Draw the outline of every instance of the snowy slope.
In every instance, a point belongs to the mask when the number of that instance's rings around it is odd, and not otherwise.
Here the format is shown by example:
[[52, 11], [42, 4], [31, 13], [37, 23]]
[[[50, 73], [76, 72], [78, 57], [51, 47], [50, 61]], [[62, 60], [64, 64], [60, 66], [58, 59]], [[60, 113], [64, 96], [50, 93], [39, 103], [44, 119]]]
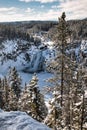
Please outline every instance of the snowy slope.
[[0, 130], [52, 130], [46, 126], [45, 125], [40, 123], [33, 119], [24, 112], [17, 111], [13, 112], [14, 111], [9, 112], [5, 112], [1, 110], [0, 111]]
[[[75, 60], [78, 62], [81, 62], [82, 57], [84, 58], [84, 56], [86, 57], [87, 56], [87, 40], [82, 40], [82, 41], [74, 41], [71, 45], [71, 47], [70, 48], [66, 50], [66, 52], [68, 55], [72, 57], [73, 56]], [[83, 55], [82, 54], [83, 54]], [[82, 55], [82, 56], [81, 55]]]
[[[23, 80], [23, 85], [26, 82], [28, 82], [32, 76], [32, 74], [28, 73], [32, 71], [33, 73], [40, 69], [40, 65], [42, 67], [41, 69], [45, 68], [44, 59], [45, 61], [46, 62], [51, 61], [55, 56], [55, 51], [53, 47], [53, 42], [48, 39], [43, 39], [45, 38], [41, 36], [41, 41], [42, 41], [40, 45], [39, 46], [35, 46], [35, 45], [26, 41], [18, 39], [16, 40], [7, 40], [0, 44], [0, 76], [1, 78], [8, 73], [9, 68], [15, 66], [16, 68], [19, 72], [20, 73]], [[87, 48], [87, 41], [83, 40], [82, 40], [81, 44], [78, 45], [80, 46], [73, 47], [73, 43], [72, 45], [72, 49], [67, 50], [67, 52], [70, 56], [73, 52], [74, 53], [77, 61], [79, 61], [80, 57], [80, 52], [86, 52]], [[43, 85], [45, 84], [43, 76], [44, 77], [50, 76], [52, 75], [46, 72], [45, 72], [43, 73], [38, 73], [38, 75], [40, 79], [40, 86], [42, 82], [42, 86]], [[25, 73], [22, 71], [26, 70]]]
[[[40, 47], [33, 45], [31, 44], [33, 43], [27, 43], [29, 42], [22, 40], [18, 39], [16, 40], [7, 40], [2, 43], [1, 42], [0, 49], [0, 73], [6, 73], [10, 67], [11, 67], [15, 66], [18, 71], [23, 70], [27, 67], [33, 71], [35, 70], [36, 71], [38, 67], [39, 67], [40, 70], [40, 67], [38, 66], [42, 61], [42, 65], [44, 61], [44, 56], [47, 59], [49, 59], [49, 56], [51, 52], [51, 50], [47, 48], [48, 49], [42, 50], [40, 50]], [[46, 42], [45, 40], [45, 44], [47, 44], [48, 44], [48, 42], [46, 43]]]
[[[37, 73], [36, 73], [38, 77], [39, 81], [38, 82], [39, 87], [42, 87], [40, 88], [45, 87], [49, 84], [45, 81], [48, 79], [52, 77], [54, 75], [48, 72], [43, 72], [45, 71]], [[25, 73], [21, 71], [19, 73], [23, 81], [22, 82], [23, 86], [25, 85], [25, 81], [27, 83], [30, 83], [28, 82], [32, 79], [33, 73]], [[1, 78], [3, 78], [2, 74], [1, 76], [0, 74]]]
[[[23, 84], [24, 86], [25, 82], [28, 83], [30, 81], [35, 70], [40, 69], [40, 65], [42, 68], [42, 64], [44, 69], [45, 67], [44, 60], [49, 60], [53, 57], [52, 48], [51, 46], [51, 50], [49, 47], [44, 49], [44, 46], [48, 44], [51, 44], [51, 41], [43, 41], [45, 42], [40, 44], [42, 45], [36, 46], [31, 43], [27, 43], [29, 42], [22, 40], [19, 39], [15, 40], [7, 40], [3, 42], [0, 46], [0, 76], [1, 78], [6, 75], [8, 74], [9, 68], [15, 66], [21, 76]], [[38, 73], [38, 75], [40, 80], [39, 81], [39, 85], [42, 86], [46, 85], [45, 81], [44, 81], [45, 79], [50, 77], [52, 74], [45, 72], [42, 72]], [[33, 73], [28, 73], [32, 71]], [[40, 48], [42, 47], [43, 49]], [[29, 60], [28, 58], [29, 55]], [[25, 72], [23, 71], [26, 70]], [[27, 58], [26, 56], [27, 54]]]
[[8, 71], [9, 67], [14, 66], [19, 70], [23, 69], [23, 68], [28, 61], [25, 60], [25, 56], [29, 47], [26, 47], [25, 50], [26, 51], [25, 53], [22, 47], [21, 49], [22, 46], [27, 45], [27, 42], [22, 40], [20, 41], [21, 45], [19, 44], [19, 40], [7, 40], [2, 43], [3, 48], [0, 49], [0, 73], [4, 73]]
[[87, 51], [87, 40], [82, 40], [81, 47], [82, 52], [83, 51]]

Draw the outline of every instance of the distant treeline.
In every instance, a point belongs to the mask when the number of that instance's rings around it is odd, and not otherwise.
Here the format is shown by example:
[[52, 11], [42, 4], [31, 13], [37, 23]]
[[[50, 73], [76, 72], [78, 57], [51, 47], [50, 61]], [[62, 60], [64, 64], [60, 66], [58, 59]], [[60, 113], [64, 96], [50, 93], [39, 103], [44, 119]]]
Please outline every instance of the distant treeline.
[[22, 25], [22, 29], [20, 25], [20, 28], [18, 25], [9, 23], [10, 24], [6, 23], [3, 23], [5, 24], [0, 24], [0, 43], [1, 43], [5, 40], [12, 40], [16, 39], [14, 40], [19, 39], [24, 40], [29, 42], [30, 44], [31, 42], [35, 44], [39, 44], [41, 41], [42, 40], [38, 38], [34, 38], [32, 34], [27, 32], [27, 31], [24, 27], [24, 30]]
[[[51, 37], [52, 34], [56, 34], [57, 26], [58, 23], [55, 21], [31, 21], [27, 22], [29, 21], [25, 21], [23, 22], [14, 22], [4, 23], [0, 23], [0, 39], [3, 38], [13, 39], [16, 38], [21, 38], [25, 40], [31, 41], [34, 39], [30, 36], [32, 36], [32, 34], [46, 31], [46, 33], [47, 31], [49, 35], [47, 36]], [[74, 20], [68, 21], [68, 23], [71, 33], [70, 33], [73, 39], [77, 39], [86, 38], [87, 36], [87, 19], [82, 19], [84, 20]]]

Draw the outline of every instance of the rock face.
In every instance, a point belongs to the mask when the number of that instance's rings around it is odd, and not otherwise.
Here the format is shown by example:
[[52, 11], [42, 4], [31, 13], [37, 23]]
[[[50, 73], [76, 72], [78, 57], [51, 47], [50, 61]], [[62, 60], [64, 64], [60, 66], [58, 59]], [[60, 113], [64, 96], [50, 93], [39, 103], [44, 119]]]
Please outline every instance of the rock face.
[[46, 126], [45, 125], [38, 122], [33, 119], [24, 112], [17, 111], [13, 112], [14, 111], [9, 112], [5, 112], [1, 110], [0, 111], [0, 130], [52, 130]]

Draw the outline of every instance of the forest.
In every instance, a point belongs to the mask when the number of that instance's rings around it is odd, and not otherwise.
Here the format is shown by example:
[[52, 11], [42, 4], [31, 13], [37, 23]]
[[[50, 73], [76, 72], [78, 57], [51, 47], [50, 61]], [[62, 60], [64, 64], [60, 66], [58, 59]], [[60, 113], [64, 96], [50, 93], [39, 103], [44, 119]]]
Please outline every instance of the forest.
[[[58, 22], [52, 21], [38, 21], [22, 22], [0, 23], [0, 51], [3, 47], [3, 42], [6, 40], [16, 40], [20, 39], [17, 44], [17, 46], [20, 45], [18, 49], [22, 50], [18, 53], [25, 52], [31, 48], [32, 45], [37, 47], [41, 51], [48, 48], [48, 44], [40, 47], [38, 46], [41, 45], [41, 41], [40, 37], [35, 37], [35, 33], [40, 36], [43, 35], [46, 40], [50, 39], [53, 43], [53, 50], [52, 54], [50, 53], [50, 61], [45, 59], [44, 58], [45, 69], [43, 69], [42, 64], [39, 67], [42, 69], [39, 71], [45, 71], [54, 75], [51, 77], [46, 79], [48, 86], [44, 87], [43, 92], [40, 88], [43, 86], [39, 86], [38, 81], [40, 80], [38, 76], [38, 71], [33, 72], [32, 79], [28, 83], [22, 84], [22, 80], [20, 75], [17, 69], [14, 65], [9, 67], [9, 71], [7, 75], [0, 79], [0, 108], [3, 110], [8, 112], [13, 111], [19, 111], [26, 112], [30, 116], [36, 120], [46, 125], [53, 130], [87, 130], [87, 19], [79, 20], [66, 21], [66, 15], [64, 11], [61, 16], [58, 20]], [[17, 59], [13, 55], [8, 55], [3, 52], [0, 56], [7, 57], [7, 60]], [[27, 52], [26, 55], [26, 61], [30, 62], [31, 58]], [[80, 50], [78, 55], [74, 50], [74, 48], [79, 47], [80, 45]], [[22, 45], [21, 40], [27, 41], [27, 45]], [[47, 100], [45, 95], [51, 95], [51, 99]], [[5, 61], [3, 59], [2, 64], [3, 65]], [[26, 71], [27, 69], [29, 67], [26, 67]], [[53, 57], [51, 55], [54, 54]]]

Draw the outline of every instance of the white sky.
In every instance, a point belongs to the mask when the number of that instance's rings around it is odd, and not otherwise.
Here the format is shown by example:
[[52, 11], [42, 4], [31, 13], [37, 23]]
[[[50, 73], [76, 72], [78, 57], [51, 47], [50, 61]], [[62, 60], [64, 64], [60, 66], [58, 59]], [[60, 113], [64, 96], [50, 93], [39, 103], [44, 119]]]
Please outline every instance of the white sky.
[[[1, 1], [0, 10], [0, 22], [7, 21], [24, 21], [28, 20], [26, 21], [33, 20], [57, 20], [58, 18], [61, 14], [61, 13], [65, 11], [66, 13], [67, 18], [68, 20], [73, 19], [80, 19], [87, 18], [87, 0], [15, 0], [15, 5], [14, 2], [10, 4], [9, 3], [9, 7], [5, 0], [2, 1], [0, 0]], [[6, 0], [10, 2], [12, 0]]]

